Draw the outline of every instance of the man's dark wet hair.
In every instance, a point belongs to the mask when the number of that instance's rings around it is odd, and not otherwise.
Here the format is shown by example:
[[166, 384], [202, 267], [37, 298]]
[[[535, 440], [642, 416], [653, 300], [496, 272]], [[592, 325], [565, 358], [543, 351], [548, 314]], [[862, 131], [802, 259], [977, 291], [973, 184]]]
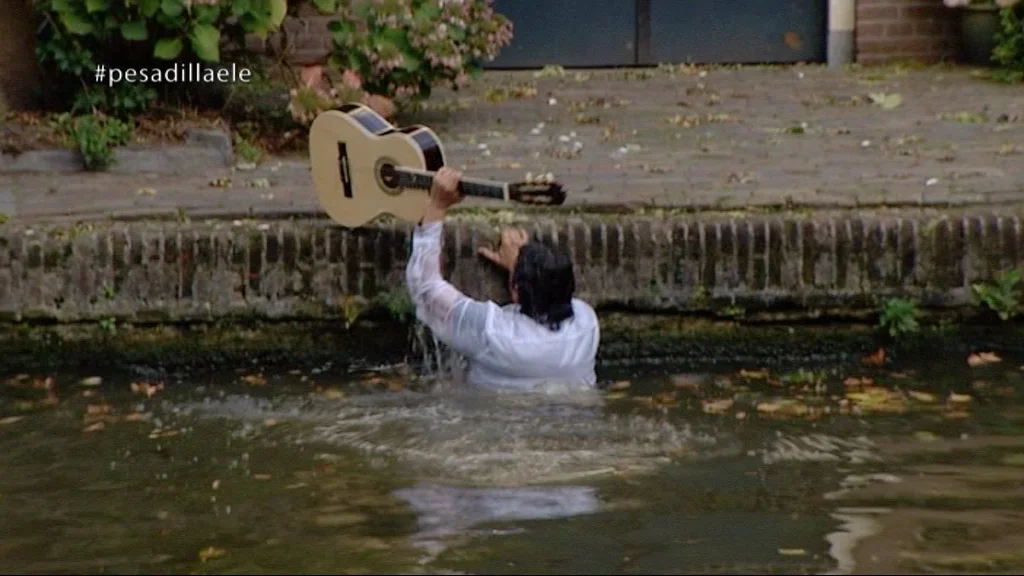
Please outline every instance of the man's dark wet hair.
[[558, 330], [562, 322], [573, 317], [572, 299], [575, 291], [575, 279], [572, 261], [567, 254], [535, 241], [522, 245], [512, 276], [512, 284], [516, 288], [521, 312], [552, 330]]

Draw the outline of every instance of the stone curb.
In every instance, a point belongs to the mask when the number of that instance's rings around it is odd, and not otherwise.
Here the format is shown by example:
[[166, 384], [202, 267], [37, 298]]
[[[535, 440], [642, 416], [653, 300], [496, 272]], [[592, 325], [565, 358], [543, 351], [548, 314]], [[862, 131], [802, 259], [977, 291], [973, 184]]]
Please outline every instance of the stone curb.
[[[534, 220], [526, 224], [536, 236], [570, 251], [577, 269], [578, 295], [596, 306], [660, 312], [716, 312], [730, 314], [838, 309], [850, 311], [876, 310], [884, 297], [907, 296], [927, 307], [950, 308], [975, 305], [970, 286], [1024, 260], [1024, 211], [1005, 212], [977, 211], [951, 215], [902, 214], [770, 215], [743, 217], [727, 215], [682, 215], [663, 218], [588, 216]], [[97, 223], [76, 226], [9, 224], [0, 227], [0, 319], [88, 320], [113, 316], [136, 322], [202, 320], [236, 317], [290, 319], [339, 318], [345, 296], [374, 297], [403, 290], [411, 228], [405, 224], [384, 224], [346, 231], [326, 219], [261, 222], [221, 221], [178, 223], [149, 221]], [[505, 299], [503, 276], [480, 261], [475, 248], [491, 242], [497, 225], [482, 219], [461, 218], [446, 226], [444, 275], [473, 297]]]
[[[193, 173], [199, 170], [220, 168], [231, 165], [233, 154], [230, 136], [222, 131], [191, 129], [186, 134], [186, 144], [180, 146], [144, 147], [128, 146], [115, 150], [113, 164], [105, 171], [117, 174], [174, 174]], [[70, 173], [83, 171], [84, 167], [79, 152], [68, 149], [29, 150], [18, 155], [0, 154], [0, 173]]]

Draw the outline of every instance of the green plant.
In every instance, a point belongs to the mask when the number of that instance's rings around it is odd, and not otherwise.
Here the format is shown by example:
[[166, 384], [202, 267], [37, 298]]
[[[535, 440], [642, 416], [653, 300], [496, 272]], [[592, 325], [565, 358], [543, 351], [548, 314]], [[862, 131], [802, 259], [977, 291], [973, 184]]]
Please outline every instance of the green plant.
[[[159, 82], [159, 74], [172, 62], [183, 61], [220, 62], [223, 45], [244, 50], [246, 33], [263, 38], [280, 27], [287, 9], [287, 0], [33, 0], [33, 6], [41, 19], [36, 40], [36, 58], [47, 70], [55, 75], [54, 93], [66, 95], [76, 112], [97, 110], [122, 115], [144, 110], [157, 95], [148, 82]], [[113, 83], [112, 69], [124, 70], [129, 68], [139, 71], [138, 80]], [[97, 65], [107, 66], [107, 78], [98, 78], [95, 73]]]
[[259, 162], [263, 155], [263, 150], [249, 139], [241, 135], [236, 133], [234, 139], [235, 148], [238, 154], [244, 161], [255, 164]]
[[399, 288], [380, 293], [375, 298], [377, 304], [385, 309], [391, 316], [395, 320], [399, 322], [409, 322], [415, 317], [415, 307], [407, 290]]
[[910, 300], [898, 298], [890, 298], [883, 303], [879, 321], [879, 327], [887, 331], [892, 338], [899, 339], [905, 336], [919, 332], [920, 326], [916, 317], [918, 313], [916, 304]]
[[1024, 20], [1019, 13], [1021, 9], [1020, 6], [1010, 5], [1001, 9], [1001, 26], [996, 35], [996, 44], [993, 49], [992, 60], [1000, 67], [992, 72], [992, 77], [997, 80], [1010, 83], [1024, 82]]
[[1021, 271], [1015, 268], [997, 274], [992, 284], [975, 283], [972, 287], [974, 294], [1004, 321], [1011, 319], [1017, 314], [1019, 306], [1017, 292], [1022, 279]]
[[96, 115], [89, 115], [74, 117], [68, 114], [64, 114], [57, 118], [57, 126], [64, 136], [81, 154], [83, 165], [87, 170], [94, 171], [104, 170], [114, 162], [114, 149], [129, 142], [132, 135], [132, 126], [115, 118]]
[[99, 325], [102, 330], [107, 333], [112, 335], [116, 333], [116, 319], [113, 317], [110, 317], [99, 320]]
[[492, 9], [492, 0], [355, 0], [343, 3], [336, 0], [312, 0], [320, 10], [332, 13], [338, 11], [338, 19], [328, 24], [332, 34], [332, 54], [328, 63], [335, 69], [352, 73], [362, 89], [369, 94], [413, 100], [429, 97], [432, 87], [439, 82], [446, 82], [460, 88], [480, 72], [482, 63], [494, 59], [501, 48], [510, 42], [512, 35], [512, 23]]

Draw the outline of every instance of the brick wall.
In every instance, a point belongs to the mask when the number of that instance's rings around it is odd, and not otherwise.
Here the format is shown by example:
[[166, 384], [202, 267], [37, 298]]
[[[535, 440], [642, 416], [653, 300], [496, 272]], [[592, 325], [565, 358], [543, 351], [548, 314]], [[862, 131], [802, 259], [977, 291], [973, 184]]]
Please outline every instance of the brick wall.
[[[1024, 217], [980, 212], [938, 218], [918, 213], [805, 218], [801, 216], [742, 218], [702, 215], [658, 219], [636, 218], [610, 220], [600, 217], [534, 220], [529, 225], [537, 237], [565, 248], [574, 259], [579, 296], [597, 306], [615, 305], [650, 311], [716, 311], [736, 304], [750, 312], [840, 308], [875, 313], [880, 297], [908, 294], [926, 306], [974, 306], [969, 286], [1024, 262]], [[345, 230], [325, 220], [279, 221], [263, 226], [232, 226], [225, 222], [177, 224], [156, 222], [116, 223], [73, 234], [59, 226], [0, 226], [0, 321], [41, 318], [75, 321], [113, 316], [167, 320], [204, 319], [235, 316], [317, 319], [338, 318], [340, 296], [357, 294], [369, 299], [385, 291], [404, 288], [404, 268], [409, 250], [410, 230], [406, 224]], [[446, 229], [444, 274], [456, 285], [477, 298], [505, 299], [503, 275], [480, 262], [476, 248], [492, 236], [490, 225], [474, 220], [454, 220]]]
[[856, 0], [856, 41], [857, 61], [866, 64], [905, 60], [932, 62], [954, 58], [957, 50], [958, 34], [956, 11], [946, 7], [941, 0]]
[[296, 17], [289, 17], [283, 25], [286, 33], [270, 35], [265, 42], [255, 38], [249, 38], [249, 49], [259, 52], [265, 52], [268, 43], [277, 51], [283, 51], [287, 56], [287, 60], [293, 64], [304, 65], [323, 63], [329, 53], [331, 44], [331, 35], [327, 25], [332, 17], [322, 15], [308, 3], [302, 3]]

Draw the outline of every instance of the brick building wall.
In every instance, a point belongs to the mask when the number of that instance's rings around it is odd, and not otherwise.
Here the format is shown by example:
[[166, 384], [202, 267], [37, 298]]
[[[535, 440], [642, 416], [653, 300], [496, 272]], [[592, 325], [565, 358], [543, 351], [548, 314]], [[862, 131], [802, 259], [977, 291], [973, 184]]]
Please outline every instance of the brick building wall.
[[858, 62], [868, 64], [902, 60], [916, 60], [930, 62], [955, 59], [958, 47], [957, 11], [946, 7], [942, 0], [856, 0], [856, 57]]

